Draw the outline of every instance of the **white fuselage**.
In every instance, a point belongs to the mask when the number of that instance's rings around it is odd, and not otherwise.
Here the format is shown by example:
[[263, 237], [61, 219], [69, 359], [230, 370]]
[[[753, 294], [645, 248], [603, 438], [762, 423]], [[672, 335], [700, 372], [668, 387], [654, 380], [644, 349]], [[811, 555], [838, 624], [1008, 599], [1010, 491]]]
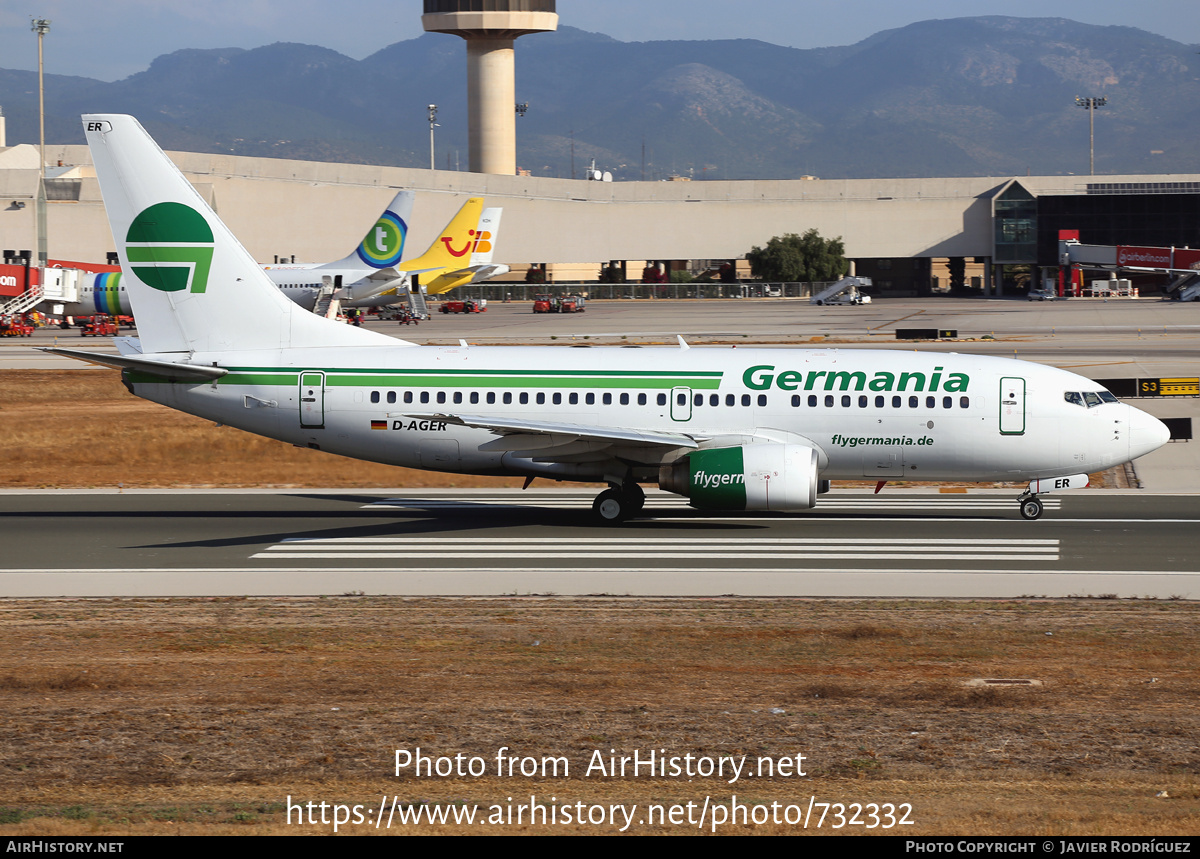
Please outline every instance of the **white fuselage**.
[[[378, 271], [368, 268], [334, 268], [318, 264], [278, 264], [263, 267], [266, 274], [287, 297], [306, 310], [312, 310], [319, 299], [325, 278], [329, 278], [331, 283], [341, 284], [331, 296], [339, 300], [342, 307], [352, 308], [390, 305], [401, 300], [407, 295], [409, 277], [400, 274], [390, 279], [370, 279]], [[380, 295], [381, 291], [389, 291], [389, 295]]]
[[191, 364], [218, 364], [232, 371], [216, 383], [168, 383], [132, 373], [135, 394], [206, 418], [302, 446], [395, 465], [454, 472], [558, 476], [565, 479], [600, 480], [618, 464], [634, 468], [640, 480], [684, 451], [575, 440], [546, 459], [513, 450], [486, 449], [498, 433], [459, 425], [437, 416], [479, 416], [684, 434], [704, 447], [771, 442], [810, 444], [817, 450], [821, 479], [1017, 481], [1099, 471], [1153, 450], [1165, 441], [1163, 424], [1138, 410], [1114, 401], [1080, 405], [1065, 395], [1103, 390], [1096, 383], [1063, 370], [1009, 359], [951, 354], [826, 349], [485, 347], [395, 347], [278, 350], [274, 352], [195, 354]]

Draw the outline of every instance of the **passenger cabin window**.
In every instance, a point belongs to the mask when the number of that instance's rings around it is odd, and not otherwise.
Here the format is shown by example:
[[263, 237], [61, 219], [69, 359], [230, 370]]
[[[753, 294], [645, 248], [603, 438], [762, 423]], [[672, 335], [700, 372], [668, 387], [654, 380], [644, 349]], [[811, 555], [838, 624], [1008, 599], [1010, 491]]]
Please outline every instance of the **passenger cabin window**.
[[667, 395], [664, 393], [658, 393], [656, 400], [658, 406], [665, 406], [667, 403]]
[[388, 391], [386, 399], [389, 404], [395, 404], [397, 400], [397, 396], [395, 391]]
[[380, 402], [380, 391], [372, 391], [370, 397], [371, 403], [376, 404]]

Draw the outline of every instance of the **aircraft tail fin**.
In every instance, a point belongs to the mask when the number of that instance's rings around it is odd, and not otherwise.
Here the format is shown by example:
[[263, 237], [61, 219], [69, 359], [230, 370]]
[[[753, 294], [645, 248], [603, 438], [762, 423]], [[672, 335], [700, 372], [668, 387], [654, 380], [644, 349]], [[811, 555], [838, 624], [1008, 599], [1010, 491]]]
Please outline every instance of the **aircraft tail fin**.
[[403, 271], [426, 270], [438, 268], [457, 268], [466, 263], [475, 245], [475, 233], [478, 226], [483, 207], [482, 198], [469, 198], [425, 253], [421, 256], [397, 267]]
[[476, 228], [473, 247], [470, 262], [471, 266], [491, 264], [501, 221], [502, 208], [496, 207], [483, 210]]
[[396, 266], [402, 258], [414, 203], [415, 193], [409, 189], [398, 192], [352, 253], [341, 260], [328, 264], [322, 268], [352, 269], [357, 268], [385, 269]]
[[301, 309], [282, 294], [135, 118], [125, 115], [84, 115], [84, 126], [113, 235], [122, 262], [123, 278], [138, 324], [144, 353], [249, 351], [304, 346], [350, 346], [376, 343], [407, 344], [377, 333], [325, 320]]

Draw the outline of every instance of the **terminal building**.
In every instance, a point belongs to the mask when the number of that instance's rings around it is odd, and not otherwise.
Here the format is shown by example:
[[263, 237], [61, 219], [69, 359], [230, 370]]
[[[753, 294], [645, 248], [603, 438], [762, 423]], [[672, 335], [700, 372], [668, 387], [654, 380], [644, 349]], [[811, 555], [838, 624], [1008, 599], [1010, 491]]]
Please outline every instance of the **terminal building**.
[[[1058, 230], [1078, 230], [1083, 243], [1200, 247], [1200, 175], [966, 177], [962, 178], [668, 182], [611, 182], [270, 159], [202, 153], [171, 153], [172, 158], [260, 263], [288, 260], [325, 263], [349, 253], [398, 188], [417, 191], [409, 238], [414, 256], [424, 250], [468, 196], [484, 196], [488, 205], [506, 209], [495, 259], [513, 266], [512, 280], [522, 280], [529, 265], [544, 265], [551, 282], [595, 281], [602, 266], [615, 262], [637, 281], [647, 260], [700, 270], [725, 260], [742, 260], [738, 273], [748, 275], [745, 254], [775, 236], [815, 229], [826, 238], [841, 237], [859, 275], [872, 277], [876, 295], [919, 295], [946, 290], [953, 271], [987, 295], [1013, 294], [1056, 266]], [[86, 146], [47, 146], [47, 257], [103, 263], [115, 249]], [[37, 247], [38, 149], [32, 145], [3, 146], [0, 140], [0, 247], [17, 252]]]

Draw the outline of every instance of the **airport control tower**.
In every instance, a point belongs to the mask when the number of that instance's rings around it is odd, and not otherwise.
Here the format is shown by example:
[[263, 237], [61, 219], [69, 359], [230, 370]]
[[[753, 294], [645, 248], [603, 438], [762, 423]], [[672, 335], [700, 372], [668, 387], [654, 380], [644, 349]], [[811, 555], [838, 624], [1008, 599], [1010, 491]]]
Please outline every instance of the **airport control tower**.
[[557, 30], [558, 19], [554, 0], [424, 0], [423, 26], [425, 31], [458, 35], [467, 41], [468, 83], [469, 165], [472, 172], [514, 175], [516, 171], [515, 121], [514, 40], [521, 35]]

